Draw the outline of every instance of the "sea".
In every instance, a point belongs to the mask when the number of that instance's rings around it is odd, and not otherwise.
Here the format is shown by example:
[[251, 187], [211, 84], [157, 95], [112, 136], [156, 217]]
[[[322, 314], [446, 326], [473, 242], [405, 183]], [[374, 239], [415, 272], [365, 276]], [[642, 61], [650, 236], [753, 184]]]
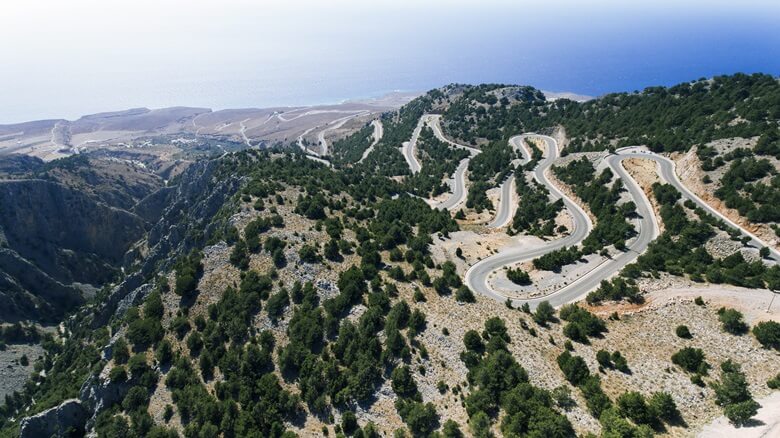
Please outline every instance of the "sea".
[[128, 19], [104, 23], [97, 17], [90, 18], [90, 27], [57, 17], [49, 26], [37, 25], [28, 34], [51, 40], [51, 45], [26, 43], [24, 32], [11, 42], [0, 29], [0, 105], [0, 124], [51, 118], [75, 119], [81, 115], [139, 107], [197, 106], [215, 109], [329, 104], [351, 99], [377, 97], [393, 91], [423, 91], [450, 83], [498, 83], [531, 85], [543, 90], [597, 96], [610, 92], [638, 90], [723, 74], [761, 72], [780, 76], [780, 8], [777, 2], [638, 2], [582, 2], [551, 0], [547, 2], [401, 2], [401, 7], [385, 1], [353, 3], [321, 2], [304, 9], [264, 10], [263, 2], [239, 2], [243, 10], [176, 11], [134, 22], [132, 9], [127, 11]]

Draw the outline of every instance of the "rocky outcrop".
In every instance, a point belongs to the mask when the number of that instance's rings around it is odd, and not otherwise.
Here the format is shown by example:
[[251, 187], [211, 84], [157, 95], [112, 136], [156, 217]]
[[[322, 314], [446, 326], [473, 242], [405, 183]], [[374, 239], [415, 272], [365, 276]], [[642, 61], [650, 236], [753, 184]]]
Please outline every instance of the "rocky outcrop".
[[0, 224], [9, 247], [54, 278], [65, 283], [79, 282], [93, 284], [101, 284], [111, 279], [111, 268], [117, 266], [122, 262], [124, 254], [131, 245], [143, 237], [145, 224], [141, 218], [126, 211], [109, 207], [80, 192], [56, 183], [40, 180], [0, 181]]
[[57, 437], [66, 437], [83, 435], [85, 430], [93, 427], [96, 416], [104, 410], [122, 401], [132, 385], [132, 382], [113, 382], [104, 377], [93, 375], [85, 381], [80, 390], [79, 399], [72, 399], [66, 400], [59, 405], [32, 416], [24, 418], [20, 423], [20, 438]]
[[94, 375], [85, 381], [80, 390], [79, 398], [81, 403], [90, 415], [84, 419], [84, 424], [91, 418], [95, 418], [100, 412], [122, 401], [132, 386], [132, 382], [124, 382], [118, 383]]
[[219, 168], [221, 159], [193, 163], [182, 175], [177, 185], [171, 188], [172, 192], [167, 195], [172, 201], [164, 210], [161, 217], [148, 233], [147, 240], [148, 252], [138, 268], [113, 290], [105, 302], [94, 311], [92, 326], [97, 327], [104, 325], [115, 315], [126, 310], [129, 305], [120, 307], [120, 303], [139, 303], [151, 289], [149, 283], [157, 273], [170, 269], [176, 261], [177, 255], [187, 253], [196, 247], [200, 247], [213, 231], [207, 228], [216, 214], [237, 191], [241, 183], [241, 178], [234, 176], [215, 178], [215, 174]]
[[114, 279], [122, 264], [125, 252], [145, 234], [146, 222], [136, 215], [120, 209], [110, 207], [81, 192], [50, 181], [28, 180], [0, 181], [0, 272], [0, 293], [5, 299], [0, 307], [0, 320], [17, 319], [55, 320], [82, 303], [84, 299], [72, 283], [80, 283], [100, 286]]
[[6, 248], [0, 248], [0, 320], [7, 322], [16, 321], [31, 318], [44, 322], [54, 322], [59, 320], [64, 312], [74, 308], [85, 301], [77, 288], [65, 285], [52, 278], [36, 266], [23, 258], [13, 250]]
[[163, 187], [144, 198], [133, 208], [133, 212], [148, 222], [153, 224], [159, 221], [165, 211], [165, 209], [170, 203], [172, 198], [176, 193], [176, 187]]
[[20, 438], [61, 437], [76, 436], [83, 434], [84, 426], [90, 414], [79, 399], [69, 399], [57, 406], [44, 411], [33, 416], [24, 418], [20, 423]]

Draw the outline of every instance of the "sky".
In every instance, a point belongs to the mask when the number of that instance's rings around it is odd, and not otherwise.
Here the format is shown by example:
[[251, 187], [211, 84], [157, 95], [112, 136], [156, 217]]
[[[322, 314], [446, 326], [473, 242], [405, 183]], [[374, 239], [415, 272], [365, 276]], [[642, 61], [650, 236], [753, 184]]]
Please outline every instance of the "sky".
[[550, 91], [569, 91], [592, 95], [672, 84], [701, 77], [745, 71], [780, 75], [780, 1], [655, 1], [651, 2], [596, 0], [587, 2], [566, 0], [525, 1], [401, 0], [262, 1], [236, 0], [3, 0], [0, 21], [0, 124], [46, 118], [76, 118], [85, 114], [136, 107], [195, 106], [222, 108], [333, 103], [344, 99], [376, 96], [393, 90], [420, 91], [453, 82], [496, 82], [526, 84]]

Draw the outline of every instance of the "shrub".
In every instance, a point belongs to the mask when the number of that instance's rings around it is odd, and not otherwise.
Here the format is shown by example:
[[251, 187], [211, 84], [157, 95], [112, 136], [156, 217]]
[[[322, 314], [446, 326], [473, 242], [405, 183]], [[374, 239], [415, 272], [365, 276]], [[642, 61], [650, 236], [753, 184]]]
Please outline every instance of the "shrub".
[[169, 422], [172, 417], [173, 417], [174, 411], [173, 407], [169, 404], [166, 404], [164, 410], [163, 418], [166, 423]]
[[286, 289], [282, 288], [276, 293], [270, 296], [267, 302], [266, 307], [268, 314], [272, 319], [276, 319], [280, 317], [286, 308], [289, 304], [289, 297], [288, 293]]
[[123, 382], [127, 380], [127, 374], [125, 366], [114, 366], [109, 373], [109, 381], [119, 383]]
[[394, 369], [391, 374], [392, 389], [399, 397], [404, 398], [420, 399], [418, 389], [410, 370], [409, 366], [399, 366]]
[[619, 351], [614, 351], [611, 358], [615, 368], [620, 371], [624, 373], [629, 373], [630, 371], [625, 358]]
[[315, 247], [311, 245], [303, 245], [299, 251], [299, 256], [301, 261], [307, 263], [317, 263], [320, 261], [320, 257]]
[[571, 396], [571, 391], [568, 386], [564, 385], [560, 385], [552, 390], [551, 395], [556, 405], [564, 410], [568, 410], [577, 404]]
[[617, 400], [617, 404], [622, 415], [628, 418], [637, 424], [653, 424], [656, 420], [653, 410], [648, 406], [643, 395], [634, 391], [621, 394]]
[[767, 386], [771, 389], [780, 389], [780, 373], [779, 373], [774, 377], [772, 378], [767, 381]]
[[477, 331], [473, 330], [470, 330], [465, 333], [464, 338], [464, 344], [467, 349], [471, 351], [481, 352], [484, 348], [484, 344], [481, 337]]
[[171, 361], [173, 356], [173, 352], [171, 344], [168, 340], [164, 339], [159, 343], [156, 353], [156, 358], [159, 363], [163, 365], [168, 365]]
[[685, 325], [680, 325], [676, 327], [675, 332], [677, 336], [684, 339], [688, 339], [692, 338], [692, 336], [687, 326]]
[[429, 403], [424, 404], [417, 401], [399, 399], [396, 403], [396, 408], [400, 416], [408, 426], [414, 436], [428, 436], [435, 428], [438, 421], [438, 415], [433, 404]]
[[189, 296], [194, 293], [197, 289], [199, 279], [203, 273], [202, 256], [199, 252], [194, 251], [189, 255], [179, 260], [176, 265], [176, 278], [174, 292], [180, 296]]
[[355, 414], [351, 411], [346, 411], [342, 416], [342, 420], [341, 427], [344, 433], [348, 435], [352, 435], [358, 427], [357, 419]]
[[584, 380], [580, 386], [583, 395], [586, 400], [586, 404], [589, 410], [594, 417], [598, 418], [605, 410], [609, 408], [612, 404], [608, 396], [602, 390], [598, 376], [590, 376]]
[[483, 411], [477, 412], [469, 418], [469, 426], [473, 436], [478, 437], [489, 437], [493, 435], [490, 432], [490, 419], [488, 415]]
[[604, 368], [611, 368], [613, 364], [612, 365], [611, 357], [610, 353], [607, 351], [602, 349], [597, 352], [596, 357], [598, 364]]
[[172, 320], [170, 326], [170, 330], [174, 332], [179, 340], [183, 339], [186, 334], [191, 330], [191, 326], [189, 321], [187, 317], [183, 315], [179, 315]]
[[248, 269], [250, 260], [248, 252], [248, 247], [246, 243], [243, 239], [238, 239], [230, 254], [229, 259], [231, 263], [242, 271]]
[[445, 438], [461, 438], [464, 436], [462, 432], [459, 427], [458, 423], [451, 419], [448, 419], [444, 424], [442, 430], [442, 436]]
[[671, 359], [674, 364], [679, 366], [686, 371], [693, 373], [705, 374], [708, 367], [708, 365], [705, 361], [705, 357], [704, 352], [700, 349], [689, 347], [685, 347], [672, 355]]
[[780, 349], [780, 323], [773, 321], [763, 321], [755, 325], [752, 330], [753, 334], [761, 345], [766, 348]]
[[128, 346], [127, 343], [123, 337], [120, 337], [114, 344], [112, 349], [114, 362], [118, 364], [122, 364], [126, 363], [129, 358]]
[[127, 338], [134, 346], [144, 348], [154, 344], [162, 338], [164, 334], [164, 331], [159, 320], [152, 318], [134, 319], [128, 326], [128, 329], [126, 334]]
[[643, 300], [638, 287], [634, 284], [630, 283], [623, 278], [619, 277], [611, 281], [602, 280], [599, 288], [588, 294], [586, 301], [590, 304], [600, 304], [603, 300], [618, 301], [625, 299], [633, 303], [641, 303]]
[[521, 269], [517, 268], [518, 269], [508, 269], [506, 274], [508, 279], [514, 283], [518, 285], [527, 285], [531, 284], [531, 280], [529, 274]]
[[461, 285], [457, 290], [455, 295], [456, 301], [468, 303], [472, 303], [476, 301], [474, 296], [471, 290], [465, 285]]
[[722, 308], [718, 310], [719, 319], [722, 324], [723, 330], [734, 335], [740, 335], [745, 333], [748, 331], [748, 327], [744, 322], [742, 313], [734, 309]]
[[673, 421], [679, 418], [680, 414], [675, 402], [671, 395], [665, 392], [657, 392], [652, 394], [649, 400], [649, 406], [655, 416], [667, 422]]
[[742, 426], [751, 418], [756, 414], [760, 405], [754, 401], [748, 387], [748, 385], [745, 375], [741, 370], [739, 365], [729, 360], [721, 364], [722, 373], [720, 381], [711, 384], [716, 396], [716, 403], [724, 408], [724, 413], [730, 422], [738, 426]]
[[602, 320], [585, 309], [574, 304], [562, 306], [559, 312], [559, 317], [569, 323], [563, 328], [564, 335], [577, 342], [588, 343], [588, 337], [598, 336], [606, 330], [606, 326]]
[[144, 316], [152, 318], [161, 319], [164, 314], [164, 307], [162, 301], [161, 294], [156, 291], [149, 295], [144, 304]]
[[541, 301], [537, 307], [533, 317], [534, 321], [538, 324], [544, 326], [549, 322], [555, 321], [555, 311], [552, 305], [547, 301]]
[[148, 391], [143, 387], [139, 386], [135, 386], [130, 389], [123, 400], [122, 405], [123, 409], [127, 412], [132, 412], [140, 408], [144, 407], [148, 404], [149, 398]]
[[572, 355], [567, 351], [565, 351], [557, 357], [557, 362], [566, 379], [571, 383], [576, 386], [585, 381], [590, 375], [590, 373], [586, 363], [581, 357]]

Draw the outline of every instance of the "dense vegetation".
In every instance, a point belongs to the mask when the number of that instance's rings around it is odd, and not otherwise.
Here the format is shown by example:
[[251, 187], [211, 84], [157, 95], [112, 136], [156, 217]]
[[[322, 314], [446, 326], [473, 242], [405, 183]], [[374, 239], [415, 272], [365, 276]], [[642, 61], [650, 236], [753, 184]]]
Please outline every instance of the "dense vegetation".
[[[629, 279], [625, 286], [618, 287], [616, 293], [601, 289], [594, 294], [591, 300], [597, 300], [597, 295], [604, 295], [604, 299], [634, 299], [636, 293], [629, 280], [637, 278], [644, 273], [667, 272], [675, 275], [687, 275], [694, 281], [706, 280], [712, 283], [723, 283], [752, 288], [768, 287], [773, 289], [780, 286], [780, 267], [776, 265], [768, 267], [758, 259], [749, 263], [739, 251], [725, 257], [716, 259], [707, 252], [702, 245], [715, 234], [715, 227], [728, 231], [733, 237], [738, 234], [690, 202], [686, 202], [684, 206], [679, 203], [680, 195], [674, 187], [670, 185], [655, 184], [653, 188], [653, 195], [661, 206], [660, 214], [666, 230], [654, 241], [649, 246], [645, 253], [638, 257], [636, 263], [626, 266], [621, 275]], [[689, 219], [686, 213], [687, 208], [698, 216], [699, 220]], [[606, 297], [611, 293], [612, 297]]]
[[716, 396], [716, 403], [723, 407], [724, 413], [730, 422], [738, 426], [744, 426], [756, 413], [760, 406], [753, 398], [749, 390], [745, 376], [738, 364], [729, 360], [721, 364], [721, 380], [711, 384]]
[[573, 435], [573, 429], [566, 417], [555, 411], [550, 393], [529, 383], [527, 372], [522, 367], [508, 351], [506, 346], [510, 341], [504, 321], [499, 318], [490, 318], [485, 323], [485, 329], [481, 335], [474, 331], [467, 332], [463, 340], [467, 350], [461, 353], [461, 358], [469, 370], [467, 377], [472, 389], [465, 400], [471, 432], [475, 436], [489, 436], [489, 430], [494, 419], [502, 417], [500, 429], [505, 436], [519, 436], [523, 435], [553, 437], [567, 437]]
[[[644, 144], [656, 151], [679, 151], [720, 138], [757, 136], [777, 128], [774, 124], [780, 117], [780, 84], [773, 76], [761, 74], [736, 74], [688, 82], [671, 87], [649, 87], [640, 92], [608, 94], [597, 99], [581, 103], [562, 98], [548, 103], [538, 90], [520, 87], [518, 93], [525, 97], [513, 105], [499, 101], [490, 105], [487, 96], [491, 87], [476, 87], [453, 104], [445, 115], [448, 119], [460, 121], [448, 124], [447, 128], [455, 137], [468, 141], [507, 139], [511, 136], [524, 131], [537, 131], [562, 124], [572, 141], [567, 148], [571, 151], [605, 150], [609, 148]], [[773, 146], [769, 145], [763, 150], [774, 151]]]
[[780, 221], [780, 176], [775, 166], [768, 159], [757, 159], [753, 157], [737, 159], [731, 162], [730, 166], [721, 179], [721, 186], [715, 191], [715, 195], [724, 201], [727, 207], [737, 209], [739, 213], [753, 222], [763, 223]]
[[[653, 393], [650, 397], [646, 397], [640, 393], [633, 391], [623, 393], [613, 402], [604, 392], [601, 387], [601, 379], [596, 375], [592, 375], [585, 362], [580, 356], [572, 355], [569, 351], [565, 351], [557, 357], [558, 365], [566, 378], [571, 384], [578, 387], [586, 401], [588, 410], [601, 422], [603, 436], [653, 436], [654, 431], [664, 431], [663, 423], [674, 424], [679, 422], [680, 414], [670, 394], [663, 392]], [[612, 356], [621, 358], [618, 352]]]
[[414, 99], [396, 112], [390, 112], [383, 115], [381, 120], [384, 128], [383, 138], [375, 147], [372, 153], [358, 167], [362, 168], [368, 173], [388, 176], [409, 175], [409, 168], [399, 148], [403, 143], [410, 140], [413, 132], [421, 117], [431, 109], [434, 99], [441, 98], [441, 91], [433, 90], [425, 95]]
[[421, 164], [420, 172], [408, 177], [404, 182], [409, 192], [425, 198], [435, 197], [448, 191], [448, 186], [442, 181], [454, 173], [460, 161], [469, 156], [469, 152], [463, 149], [452, 147], [436, 138], [431, 128], [422, 129], [417, 141], [417, 154]]
[[617, 147], [630, 145], [645, 144], [654, 150], [667, 152], [685, 150], [696, 144], [703, 144], [714, 139], [734, 137], [749, 137], [763, 133], [768, 123], [779, 119], [780, 85], [776, 79], [768, 75], [755, 74], [751, 75], [738, 74], [731, 76], [717, 76], [710, 80], [703, 79], [670, 87], [650, 87], [639, 93], [625, 93], [609, 94], [599, 99], [577, 104], [558, 100], [551, 105], [547, 126], [553, 126], [555, 121], [566, 126], [567, 134], [580, 140], [574, 148], [593, 149], [595, 144], [605, 145], [610, 140], [617, 140]]
[[466, 206], [480, 212], [485, 209], [493, 210], [493, 205], [487, 197], [486, 191], [496, 186], [508, 176], [512, 170], [511, 162], [516, 156], [516, 152], [504, 141], [497, 141], [484, 146], [481, 153], [470, 160], [469, 165], [469, 179], [471, 183], [467, 197]]
[[564, 167], [553, 167], [553, 171], [561, 180], [572, 188], [576, 195], [586, 203], [596, 219], [593, 229], [582, 243], [584, 254], [590, 254], [610, 245], [614, 245], [617, 250], [625, 250], [625, 241], [636, 233], [634, 227], [626, 219], [636, 214], [635, 205], [631, 202], [619, 203], [620, 193], [624, 190], [621, 179], [614, 180], [610, 189], [607, 185], [613, 180], [613, 173], [608, 169], [603, 170], [597, 177], [593, 165], [586, 157], [573, 161]]
[[[159, 381], [172, 392], [173, 404], [166, 408], [166, 422], [176, 413], [182, 422], [185, 436], [283, 436], [287, 423], [309, 413], [327, 421], [336, 412], [346, 413], [357, 403], [368, 403], [395, 364], [425, 353], [417, 347], [415, 337], [426, 328], [425, 315], [398, 299], [394, 281], [385, 284], [381, 271], [398, 280], [416, 279], [441, 291], [458, 288], [460, 297], [467, 293], [453, 267], [443, 266], [443, 275], [432, 280], [429, 273], [436, 272], [428, 251], [432, 233], [445, 235], [458, 229], [448, 213], [430, 209], [422, 200], [406, 196], [394, 198], [401, 186], [383, 178], [368, 176], [357, 170], [337, 173], [295, 155], [272, 158], [268, 152], [246, 151], [223, 159], [219, 172], [239, 173], [246, 179], [242, 189], [235, 195], [236, 201], [252, 207], [256, 215], [241, 231], [225, 220], [231, 213], [219, 213], [208, 226], [211, 236], [195, 233], [202, 243], [223, 240], [232, 246], [228, 259], [241, 273], [241, 284], [226, 287], [205, 315], [191, 316], [191, 309], [198, 301], [199, 281], [203, 274], [203, 255], [197, 246], [174, 264], [175, 282], [170, 289], [164, 277], [153, 279], [157, 286], [140, 307], [131, 307], [124, 316], [111, 323], [112, 332], [122, 334], [114, 341], [112, 381], [124, 383], [125, 400], [102, 411], [95, 426], [99, 436], [166, 436], [172, 432], [164, 426], [154, 424], [146, 409], [151, 395]], [[48, 373], [7, 403], [4, 412], [12, 412], [34, 397], [39, 411], [65, 398], [75, 396], [94, 365], [99, 370], [103, 365], [96, 351], [108, 342], [108, 330], [96, 332], [74, 330], [63, 345], [47, 342], [47, 357], [40, 367]], [[295, 251], [303, 263], [344, 262], [344, 256], [357, 254], [359, 263], [339, 269], [338, 295], [323, 300], [313, 283], [295, 284], [290, 289], [277, 285], [278, 270], [294, 268], [285, 262], [289, 251]], [[330, 239], [321, 254], [319, 246], [308, 243], [296, 244], [272, 231], [286, 226], [276, 208], [290, 201], [279, 193], [290, 186], [299, 192], [293, 212], [313, 222]], [[399, 404], [398, 408], [412, 431], [427, 430], [420, 424], [438, 416], [430, 406]], [[288, 318], [287, 343], [279, 346], [273, 332], [256, 330], [252, 322], [260, 316], [276, 324], [281, 317]], [[263, 275], [248, 267], [253, 253], [269, 258], [276, 266]], [[413, 269], [408, 273], [382, 259], [380, 251], [399, 253], [392, 259], [409, 263]], [[354, 324], [343, 317], [365, 300], [369, 308]], [[12, 343], [30, 336], [15, 326], [2, 331]], [[178, 308], [170, 315], [161, 295], [175, 292]], [[301, 393], [284, 390], [276, 372], [289, 384], [295, 385]], [[345, 238], [348, 227], [355, 240]], [[278, 350], [278, 361], [272, 359], [274, 350]], [[384, 343], [376, 336], [384, 332]]]
[[[540, 91], [530, 87], [520, 87], [495, 84], [485, 84], [477, 86], [467, 86], [453, 85], [444, 89], [457, 95], [445, 112], [446, 128], [454, 136], [476, 146], [478, 139], [484, 139], [488, 141], [505, 140], [511, 136], [519, 133], [521, 127], [527, 126], [524, 121], [529, 122], [539, 115], [536, 109], [544, 105], [544, 96]], [[513, 117], [520, 114], [519, 118]], [[511, 126], [512, 130], [507, 129]]]
[[563, 207], [562, 198], [550, 203], [549, 196], [549, 191], [543, 186], [535, 181], [528, 182], [526, 173], [521, 169], [517, 169], [514, 175], [517, 193], [520, 199], [518, 208], [511, 223], [510, 232], [515, 233], [525, 232], [538, 236], [552, 236], [555, 232], [555, 219]]
[[369, 123], [366, 126], [344, 138], [333, 142], [332, 153], [332, 161], [336, 166], [340, 166], [357, 163], [361, 158], [365, 150], [367, 150], [373, 141], [373, 128]]

